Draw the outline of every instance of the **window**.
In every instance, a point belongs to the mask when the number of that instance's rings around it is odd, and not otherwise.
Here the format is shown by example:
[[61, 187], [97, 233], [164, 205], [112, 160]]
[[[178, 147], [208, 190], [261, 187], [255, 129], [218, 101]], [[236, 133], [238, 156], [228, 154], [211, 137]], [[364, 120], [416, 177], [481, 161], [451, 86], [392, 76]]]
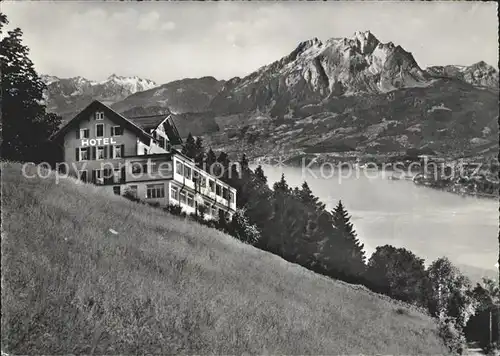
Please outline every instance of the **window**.
[[180, 197], [179, 201], [184, 204], [186, 204], [186, 195], [185, 191], [181, 191], [179, 195]]
[[233, 192], [229, 191], [229, 201], [230, 203], [234, 203], [234, 199], [235, 195], [234, 196]]
[[67, 172], [67, 168], [66, 164], [62, 163], [63, 164], [56, 164], [57, 168], [58, 168], [58, 172], [62, 174], [66, 174]]
[[103, 137], [104, 135], [104, 124], [96, 124], [96, 136], [99, 137]]
[[192, 173], [193, 175], [193, 181], [195, 185], [195, 190], [198, 186], [199, 188], [199, 172], [195, 170], [194, 169]]
[[84, 129], [80, 129], [79, 138], [89, 138], [90, 134], [90, 130], [86, 128]]
[[93, 180], [95, 184], [102, 184], [104, 183], [103, 176], [103, 170], [93, 170]]
[[112, 127], [111, 128], [111, 136], [122, 136], [123, 134], [123, 128], [120, 126], [114, 126]]
[[138, 188], [137, 185], [132, 185], [128, 187], [128, 191], [129, 191], [131, 195], [137, 198], [138, 194], [137, 193]]
[[183, 175], [183, 164], [181, 162], [177, 161], [176, 162], [176, 173], [182, 175]]
[[205, 176], [201, 176], [200, 179], [200, 187], [202, 188], [206, 188], [206, 178]]
[[143, 151], [144, 155], [146, 155], [148, 154], [148, 148], [144, 148], [144, 153]]
[[80, 161], [85, 160], [89, 160], [90, 158], [90, 149], [89, 147], [79, 148], [79, 159]]
[[187, 193], [187, 205], [191, 207], [194, 207], [194, 198], [193, 194], [189, 193]]
[[114, 169], [113, 174], [113, 179], [115, 183], [117, 183], [121, 181], [122, 180], [122, 176], [121, 169]]
[[120, 186], [113, 186], [113, 193], [116, 195], [121, 195], [121, 191]]
[[224, 199], [229, 199], [229, 192], [228, 188], [224, 187], [223, 189], [223, 193], [222, 195]]
[[159, 141], [159, 146], [164, 149], [165, 149], [165, 138], [161, 136], [158, 137]]
[[190, 167], [186, 166], [184, 166], [184, 177], [187, 179], [191, 179], [192, 169]]
[[132, 169], [132, 173], [135, 174], [147, 174], [148, 172], [148, 163], [138, 162], [133, 162], [131, 163]]
[[122, 149], [123, 145], [117, 145], [113, 146], [113, 158], [122, 158]]
[[218, 216], [218, 208], [214, 205], [212, 205], [211, 212], [212, 217], [217, 218]]
[[113, 173], [113, 172], [110, 168], [107, 168], [103, 169], [103, 184], [105, 184], [112, 183]]
[[104, 159], [105, 157], [105, 147], [103, 146], [98, 146], [97, 149], [97, 159]]
[[149, 199], [162, 198], [166, 197], [165, 196], [164, 184], [154, 184], [152, 185], [147, 185], [147, 193], [146, 197]]
[[212, 193], [215, 192], [215, 182], [213, 180], [209, 180], [209, 184], [210, 190]]
[[139, 162], [132, 162], [131, 165], [132, 170], [131, 170], [133, 174], [138, 174], [142, 172], [142, 164]]
[[85, 170], [80, 170], [82, 171], [78, 171], [78, 178], [83, 182], [87, 182], [87, 171]]
[[216, 186], [216, 195], [221, 196], [222, 192], [222, 186], [218, 184]]
[[178, 187], [173, 186], [172, 188], [171, 186], [171, 198], [178, 201], [179, 199], [179, 192]]
[[95, 119], [98, 120], [103, 120], [104, 118], [104, 113], [102, 112], [96, 112], [95, 115]]

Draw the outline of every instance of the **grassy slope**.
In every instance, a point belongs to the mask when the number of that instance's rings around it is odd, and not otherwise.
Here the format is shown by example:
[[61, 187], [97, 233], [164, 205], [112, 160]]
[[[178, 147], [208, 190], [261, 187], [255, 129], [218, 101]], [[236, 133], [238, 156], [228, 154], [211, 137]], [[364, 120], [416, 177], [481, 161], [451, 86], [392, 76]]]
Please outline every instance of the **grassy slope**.
[[[445, 354], [446, 350], [437, 336], [433, 321], [419, 312], [353, 285], [327, 279], [272, 255], [241, 243], [219, 232], [101, 191], [98, 187], [75, 183], [73, 179], [65, 179], [56, 185], [53, 179], [27, 179], [21, 177], [19, 164], [3, 164], [2, 299], [2, 349], [10, 353], [23, 354], [91, 353], [102, 354], [133, 353], [262, 354], [271, 353], [304, 354]], [[118, 235], [110, 234], [110, 228], [118, 231]]]

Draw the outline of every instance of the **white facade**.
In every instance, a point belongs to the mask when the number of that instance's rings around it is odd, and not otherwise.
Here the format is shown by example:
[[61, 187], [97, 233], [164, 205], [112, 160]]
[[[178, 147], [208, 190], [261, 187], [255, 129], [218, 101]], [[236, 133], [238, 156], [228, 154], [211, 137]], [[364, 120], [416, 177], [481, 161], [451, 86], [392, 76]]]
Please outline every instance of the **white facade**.
[[142, 201], [163, 206], [171, 204], [178, 205], [187, 213], [194, 213], [203, 206], [207, 218], [217, 219], [220, 214], [224, 214], [227, 218], [231, 218], [236, 208], [236, 190], [198, 167], [193, 160], [181, 154], [177, 149], [182, 141], [178, 135], [173, 142], [165, 130], [163, 124], [168, 117], [159, 120], [146, 130], [144, 130], [100, 102], [93, 102], [56, 134], [54, 141], [58, 142], [63, 152], [62, 156], [69, 172], [88, 182], [109, 187], [116, 194], [122, 195], [129, 191]]

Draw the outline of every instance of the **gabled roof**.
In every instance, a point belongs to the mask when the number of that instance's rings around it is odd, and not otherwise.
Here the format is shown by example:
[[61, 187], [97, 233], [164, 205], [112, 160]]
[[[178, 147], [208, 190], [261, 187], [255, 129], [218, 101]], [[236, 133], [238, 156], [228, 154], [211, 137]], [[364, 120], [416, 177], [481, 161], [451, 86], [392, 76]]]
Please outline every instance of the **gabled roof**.
[[137, 116], [132, 117], [128, 116], [127, 118], [133, 123], [144, 130], [155, 129], [167, 118], [169, 114], [163, 114], [159, 115]]
[[159, 126], [163, 125], [166, 134], [170, 141], [174, 145], [178, 145], [182, 144], [182, 139], [178, 131], [175, 123], [172, 114], [163, 114], [159, 115], [138, 116], [130, 117], [126, 117], [135, 124], [140, 127], [147, 132], [157, 129]]
[[69, 130], [74, 129], [79, 122], [84, 119], [88, 119], [92, 113], [98, 110], [103, 111], [107, 117], [116, 123], [124, 126], [124, 127], [137, 134], [139, 138], [148, 141], [154, 137], [151, 136], [141, 128], [131, 121], [104, 104], [96, 100], [91, 103], [79, 113], [51, 137], [51, 140], [56, 140], [66, 134]]
[[174, 121], [172, 115], [169, 115], [163, 123], [165, 132], [169, 138], [171, 144], [176, 145], [181, 145], [183, 142], [181, 137], [178, 131]]

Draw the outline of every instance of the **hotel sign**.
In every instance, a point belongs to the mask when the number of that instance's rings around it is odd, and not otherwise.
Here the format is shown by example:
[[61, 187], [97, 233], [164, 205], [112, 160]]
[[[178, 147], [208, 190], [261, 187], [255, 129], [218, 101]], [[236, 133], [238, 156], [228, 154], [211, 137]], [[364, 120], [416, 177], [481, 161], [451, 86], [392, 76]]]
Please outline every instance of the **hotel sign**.
[[97, 146], [110, 145], [117, 144], [114, 137], [109, 138], [109, 137], [105, 138], [87, 139], [81, 139], [81, 145], [82, 147], [93, 146]]

